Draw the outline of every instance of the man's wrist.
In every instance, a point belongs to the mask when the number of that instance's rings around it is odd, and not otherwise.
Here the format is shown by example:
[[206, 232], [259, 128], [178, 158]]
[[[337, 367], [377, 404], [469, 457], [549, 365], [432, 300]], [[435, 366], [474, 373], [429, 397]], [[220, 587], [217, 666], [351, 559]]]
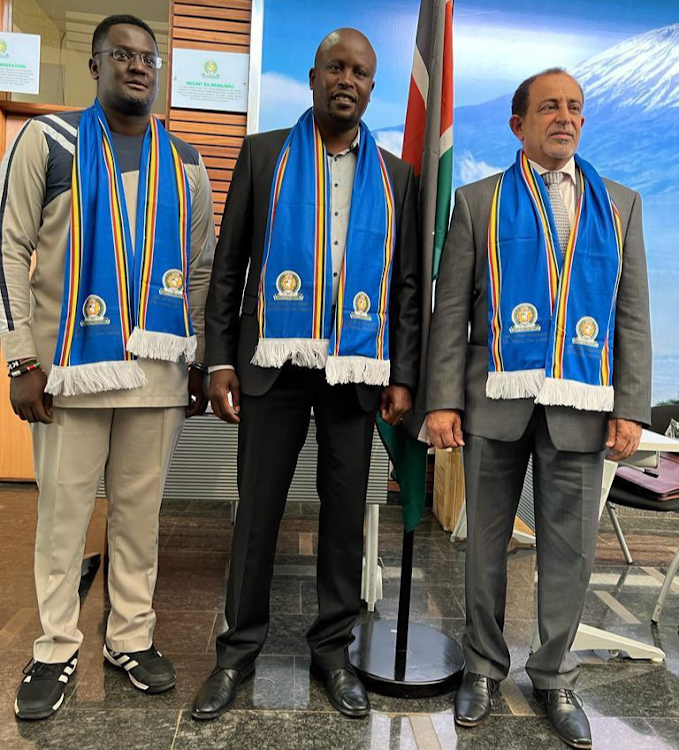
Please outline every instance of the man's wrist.
[[11, 378], [15, 378], [30, 372], [41, 368], [41, 363], [35, 358], [23, 358], [9, 361], [7, 363], [8, 376]]
[[209, 374], [222, 370], [230, 370], [235, 371], [235, 366], [227, 364], [223, 364], [221, 365], [214, 365], [207, 368]]

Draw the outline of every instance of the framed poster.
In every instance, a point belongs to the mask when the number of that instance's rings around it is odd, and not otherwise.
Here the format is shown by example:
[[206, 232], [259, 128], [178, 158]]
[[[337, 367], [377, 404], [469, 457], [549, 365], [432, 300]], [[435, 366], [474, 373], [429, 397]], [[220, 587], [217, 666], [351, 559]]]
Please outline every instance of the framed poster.
[[247, 113], [248, 107], [249, 54], [176, 48], [173, 51], [171, 101], [171, 107]]
[[40, 51], [41, 38], [39, 35], [8, 32], [1, 32], [0, 37], [0, 91], [27, 94], [39, 94]]

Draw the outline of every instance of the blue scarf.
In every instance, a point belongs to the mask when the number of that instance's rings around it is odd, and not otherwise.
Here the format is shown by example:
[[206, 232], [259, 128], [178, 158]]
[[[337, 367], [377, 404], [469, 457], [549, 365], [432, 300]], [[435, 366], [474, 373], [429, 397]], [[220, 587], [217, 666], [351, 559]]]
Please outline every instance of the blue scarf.
[[78, 130], [72, 176], [71, 219], [66, 252], [64, 289], [59, 332], [53, 365], [48, 379], [47, 392], [67, 396], [141, 387], [147, 381], [135, 357], [178, 361], [182, 356], [191, 361], [195, 355], [196, 345], [188, 305], [187, 273], [192, 202], [183, 163], [161, 123], [153, 116], [144, 137], [140, 162], [135, 241], [132, 240], [121, 173], [117, 163], [107, 119], [98, 100], [81, 115]]
[[332, 384], [352, 382], [385, 385], [389, 384], [389, 292], [396, 230], [394, 202], [390, 180], [381, 154], [374, 139], [365, 125], [360, 123], [360, 135], [345, 253], [335, 309], [332, 304], [332, 261], [330, 227], [330, 189], [328, 157], [310, 108], [290, 132], [279, 156], [273, 178], [258, 301], [259, 341], [252, 363], [259, 366], [280, 368], [287, 360], [304, 367], [325, 368], [327, 381]]
[[617, 291], [622, 267], [622, 234], [619, 213], [609, 196], [604, 183], [592, 165], [576, 156], [581, 193], [567, 248], [563, 257], [559, 248], [556, 229], [546, 186], [520, 149], [515, 163], [501, 176], [494, 194], [488, 233], [489, 373], [486, 389], [487, 396], [496, 399], [534, 398], [536, 403], [572, 407], [585, 410], [611, 412], [614, 404], [613, 377], [613, 346]]

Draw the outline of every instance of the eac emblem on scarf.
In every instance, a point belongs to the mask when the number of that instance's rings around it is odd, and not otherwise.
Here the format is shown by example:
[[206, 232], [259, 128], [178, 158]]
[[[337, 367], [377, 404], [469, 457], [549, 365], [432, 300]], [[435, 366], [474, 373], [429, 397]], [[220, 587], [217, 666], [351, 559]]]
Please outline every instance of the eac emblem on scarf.
[[512, 321], [514, 325], [509, 328], [511, 333], [532, 332], [541, 330], [541, 326], [537, 323], [538, 317], [538, 312], [536, 307], [530, 303], [521, 303], [514, 308], [512, 312]]
[[369, 313], [371, 302], [370, 298], [366, 292], [360, 291], [354, 296], [353, 303], [353, 311], [350, 315], [351, 319], [356, 319], [368, 321], [372, 320], [372, 316]]
[[163, 274], [162, 281], [163, 288], [159, 290], [159, 294], [166, 296], [170, 296], [174, 297], [183, 298], [184, 290], [184, 280], [183, 273], [177, 269], [170, 269]]
[[599, 348], [599, 344], [595, 341], [598, 334], [599, 327], [595, 319], [590, 316], [585, 316], [580, 318], [576, 326], [576, 331], [577, 335], [572, 339], [572, 343], [588, 346], [595, 348]]
[[301, 280], [298, 274], [290, 270], [286, 270], [279, 274], [276, 280], [276, 288], [278, 293], [273, 295], [274, 300], [281, 301], [300, 301], [305, 298], [299, 291], [301, 287]]
[[83, 314], [84, 318], [80, 323], [81, 326], [101, 325], [109, 325], [110, 319], [106, 317], [106, 305], [104, 299], [97, 295], [91, 294], [86, 299], [83, 305]]

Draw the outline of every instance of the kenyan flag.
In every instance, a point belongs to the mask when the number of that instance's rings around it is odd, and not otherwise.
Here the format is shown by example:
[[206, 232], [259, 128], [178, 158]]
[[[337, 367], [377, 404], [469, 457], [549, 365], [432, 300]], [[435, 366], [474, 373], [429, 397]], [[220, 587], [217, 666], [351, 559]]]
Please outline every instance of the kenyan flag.
[[[432, 260], [430, 267], [433, 279], [437, 276], [440, 256], [449, 224], [452, 192], [453, 100], [453, 59], [452, 40], [453, 0], [422, 0], [419, 16], [404, 136], [402, 158], [411, 164], [420, 180], [420, 198], [423, 246], [423, 253]], [[431, 240], [432, 231], [434, 235], [433, 248]]]
[[432, 311], [432, 285], [438, 273], [439, 260], [449, 225], [452, 193], [453, 54], [452, 43], [453, 0], [421, 0], [404, 136], [403, 159], [410, 163], [419, 179], [420, 235], [420, 249], [422, 257], [422, 304], [419, 390], [412, 410], [407, 416], [403, 428], [393, 428], [378, 418], [380, 432], [394, 467], [393, 476], [399, 484], [404, 524], [407, 531], [413, 531], [419, 524], [424, 508], [426, 490], [427, 444], [418, 440], [426, 415], [424, 409], [424, 388], [429, 325]]

